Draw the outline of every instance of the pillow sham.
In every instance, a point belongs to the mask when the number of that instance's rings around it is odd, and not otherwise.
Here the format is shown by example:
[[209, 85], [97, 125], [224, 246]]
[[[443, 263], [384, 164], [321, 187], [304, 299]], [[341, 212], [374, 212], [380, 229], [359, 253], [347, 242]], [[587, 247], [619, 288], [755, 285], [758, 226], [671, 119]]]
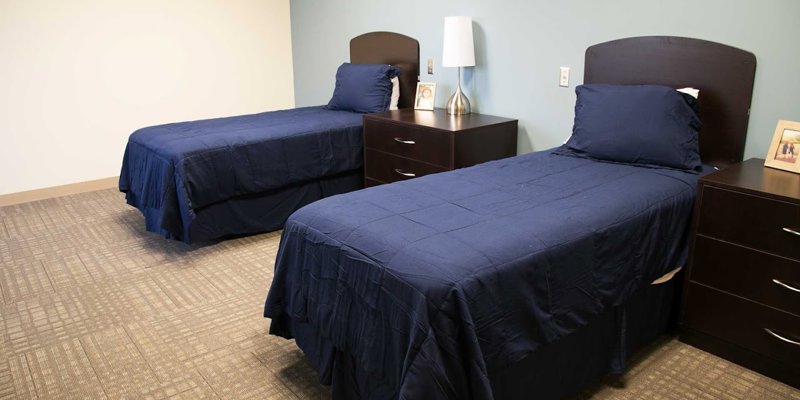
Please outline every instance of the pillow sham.
[[696, 99], [669, 87], [654, 85], [627, 85], [587, 84], [576, 87], [577, 100], [575, 107], [575, 116], [572, 135], [562, 148], [572, 155], [599, 160], [654, 167], [664, 167], [697, 172], [701, 167], [698, 132], [702, 125], [696, 111]]
[[399, 77], [395, 77], [391, 78], [392, 88], [389, 110], [397, 110], [399, 101], [400, 94], [399, 83]]
[[[685, 94], [690, 96], [696, 100], [694, 101], [687, 99], [687, 100], [692, 108], [693, 108], [695, 112], [698, 112], [697, 100], [699, 96], [699, 89], [691, 87], [683, 87], [685, 88], [674, 89], [677, 91]], [[562, 143], [562, 145], [566, 144], [569, 139], [572, 135], [571, 133]]]
[[392, 92], [391, 78], [399, 75], [399, 69], [390, 65], [380, 64], [359, 64], [343, 63], [338, 69], [336, 75], [336, 83], [333, 96], [325, 108], [331, 110], [344, 110], [362, 113], [382, 112], [388, 109]]
[[698, 89], [691, 87], [686, 87], [677, 89], [675, 89], [679, 92], [681, 92], [689, 95], [696, 99], [698, 99], [699, 95], [699, 89]]

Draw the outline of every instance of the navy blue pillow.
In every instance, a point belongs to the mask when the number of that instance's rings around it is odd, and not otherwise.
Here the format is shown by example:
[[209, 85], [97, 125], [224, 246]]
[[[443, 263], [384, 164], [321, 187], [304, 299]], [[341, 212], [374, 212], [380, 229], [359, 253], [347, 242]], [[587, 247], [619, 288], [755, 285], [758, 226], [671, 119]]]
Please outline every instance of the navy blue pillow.
[[356, 64], [344, 63], [337, 69], [335, 90], [329, 103], [325, 108], [331, 110], [345, 110], [362, 113], [382, 112], [388, 109], [392, 92], [391, 78], [399, 75], [400, 70], [393, 66], [382, 64]]
[[573, 155], [592, 159], [647, 166], [665, 167], [698, 172], [701, 168], [699, 149], [699, 130], [702, 125], [696, 111], [696, 99], [669, 87], [653, 85], [624, 85], [588, 84], [576, 87], [577, 98], [572, 136], [562, 148]]

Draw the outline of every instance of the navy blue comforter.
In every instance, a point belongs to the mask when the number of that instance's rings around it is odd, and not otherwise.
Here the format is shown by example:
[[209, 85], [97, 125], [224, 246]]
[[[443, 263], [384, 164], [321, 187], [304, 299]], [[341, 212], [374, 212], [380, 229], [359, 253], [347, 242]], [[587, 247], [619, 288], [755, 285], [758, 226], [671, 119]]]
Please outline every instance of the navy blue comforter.
[[140, 129], [131, 135], [125, 151], [119, 184], [120, 190], [126, 193], [128, 203], [138, 208], [145, 215], [147, 230], [189, 242], [189, 228], [196, 212], [207, 206], [239, 196], [258, 193], [362, 168], [362, 114], [345, 111], [330, 111], [316, 106], [240, 116], [169, 124]]
[[295, 212], [286, 223], [264, 314], [272, 320], [270, 333], [294, 338], [318, 370], [323, 383], [334, 383], [334, 395], [367, 398], [436, 399], [492, 399], [487, 371], [498, 370], [581, 327], [605, 309], [623, 303], [629, 294], [685, 261], [697, 175], [672, 170], [635, 167], [538, 152], [320, 200]]

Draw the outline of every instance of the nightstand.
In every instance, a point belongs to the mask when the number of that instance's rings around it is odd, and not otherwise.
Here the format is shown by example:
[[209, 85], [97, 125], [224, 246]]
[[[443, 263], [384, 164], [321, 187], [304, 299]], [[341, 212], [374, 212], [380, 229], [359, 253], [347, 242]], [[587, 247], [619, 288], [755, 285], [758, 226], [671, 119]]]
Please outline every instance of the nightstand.
[[373, 186], [469, 166], [488, 161], [516, 155], [517, 135], [517, 120], [473, 113], [459, 116], [448, 115], [443, 109], [428, 111], [408, 109], [403, 109], [364, 115], [364, 127], [365, 187]]
[[800, 175], [764, 167], [762, 159], [752, 159], [699, 179], [695, 216], [695, 230], [686, 282], [681, 320], [681, 340], [694, 346], [794, 386], [800, 387]]

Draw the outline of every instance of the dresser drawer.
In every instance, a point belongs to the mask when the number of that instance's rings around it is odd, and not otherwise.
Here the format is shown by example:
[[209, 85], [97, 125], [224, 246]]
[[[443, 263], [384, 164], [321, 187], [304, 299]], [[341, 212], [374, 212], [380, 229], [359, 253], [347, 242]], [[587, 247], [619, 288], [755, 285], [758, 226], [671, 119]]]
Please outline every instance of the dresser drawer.
[[702, 236], [698, 236], [695, 243], [692, 267], [691, 280], [709, 286], [800, 316], [800, 266], [800, 262], [793, 261]]
[[389, 183], [413, 178], [435, 173], [447, 171], [447, 169], [394, 155], [366, 148], [365, 153], [365, 178]]
[[793, 204], [730, 191], [709, 186], [704, 186], [701, 201], [698, 229], [699, 234], [727, 241], [800, 261], [800, 236], [785, 231], [784, 227], [800, 231], [800, 205]]
[[424, 162], [438, 165], [449, 169], [453, 167], [453, 146], [451, 145], [452, 135], [447, 133], [421, 129], [410, 126], [375, 121], [367, 119], [364, 122], [365, 148], [377, 150]]
[[688, 286], [687, 301], [689, 305], [684, 316], [684, 323], [695, 329], [769, 357], [800, 373], [800, 345], [787, 342], [767, 332], [765, 328], [791, 341], [800, 342], [800, 318], [771, 308], [767, 307], [691, 282]]

